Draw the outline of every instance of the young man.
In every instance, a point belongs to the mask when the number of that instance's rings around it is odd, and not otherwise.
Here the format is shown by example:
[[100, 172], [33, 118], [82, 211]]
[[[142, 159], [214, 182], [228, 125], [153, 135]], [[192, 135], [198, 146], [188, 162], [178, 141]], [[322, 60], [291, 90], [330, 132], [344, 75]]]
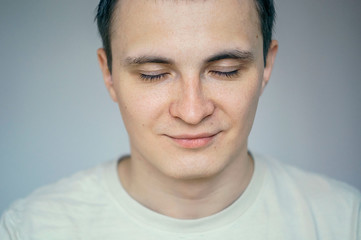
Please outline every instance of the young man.
[[361, 198], [359, 192], [341, 183], [283, 165], [276, 161], [252, 154], [247, 150], [247, 141], [253, 122], [259, 98], [269, 80], [278, 46], [278, 42], [271, 39], [274, 10], [273, 1], [249, 0], [214, 0], [174, 1], [126, 0], [112, 1], [102, 0], [99, 5], [97, 19], [104, 46], [97, 53], [105, 84], [113, 101], [118, 104], [130, 139], [131, 155], [78, 174], [37, 191], [25, 200], [18, 201], [1, 219], [0, 239], [230, 239], [361, 239], [360, 214]]

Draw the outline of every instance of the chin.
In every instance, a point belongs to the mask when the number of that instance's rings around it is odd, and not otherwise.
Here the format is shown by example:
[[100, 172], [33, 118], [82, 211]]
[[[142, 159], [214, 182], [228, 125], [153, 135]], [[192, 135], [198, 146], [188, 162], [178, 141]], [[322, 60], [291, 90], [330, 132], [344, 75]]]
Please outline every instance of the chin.
[[166, 165], [163, 165], [162, 169], [161, 169], [164, 174], [172, 178], [179, 180], [193, 180], [210, 178], [220, 173], [224, 168], [225, 163], [222, 163], [218, 161], [217, 162], [215, 157], [209, 158], [211, 157], [184, 157], [184, 156], [180, 159], [176, 159]]

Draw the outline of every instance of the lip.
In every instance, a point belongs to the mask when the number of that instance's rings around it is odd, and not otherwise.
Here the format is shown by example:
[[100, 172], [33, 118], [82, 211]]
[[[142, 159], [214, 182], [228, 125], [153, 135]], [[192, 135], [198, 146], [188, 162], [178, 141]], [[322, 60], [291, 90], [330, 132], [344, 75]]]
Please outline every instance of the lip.
[[183, 148], [191, 149], [195, 149], [204, 147], [210, 144], [219, 133], [220, 132], [214, 133], [216, 134], [211, 133], [191, 134], [185, 134], [172, 136], [166, 135], [171, 139], [179, 146]]

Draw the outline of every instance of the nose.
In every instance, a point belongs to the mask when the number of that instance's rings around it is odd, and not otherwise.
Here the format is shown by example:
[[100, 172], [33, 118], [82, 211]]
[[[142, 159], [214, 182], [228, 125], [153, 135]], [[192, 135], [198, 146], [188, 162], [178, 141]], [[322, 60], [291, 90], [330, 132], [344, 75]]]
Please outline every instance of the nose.
[[214, 104], [210, 98], [205, 95], [202, 84], [201, 80], [198, 76], [197, 78], [192, 78], [184, 79], [180, 80], [181, 84], [177, 91], [177, 96], [170, 106], [170, 113], [173, 117], [178, 118], [188, 124], [195, 125], [199, 123], [203, 120], [214, 113], [215, 108]]

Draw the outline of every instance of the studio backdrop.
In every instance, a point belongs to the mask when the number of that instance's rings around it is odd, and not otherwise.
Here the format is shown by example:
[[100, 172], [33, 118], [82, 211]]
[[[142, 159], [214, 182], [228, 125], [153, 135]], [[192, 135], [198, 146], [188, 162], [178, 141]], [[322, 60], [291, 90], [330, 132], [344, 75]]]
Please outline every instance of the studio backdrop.
[[[15, 0], [0, 0], [0, 159], [0, 214], [16, 199], [24, 197], [36, 188], [69, 175], [77, 171], [120, 156], [129, 152], [128, 139], [116, 104], [111, 101], [105, 88], [97, 62], [96, 51], [101, 45], [94, 20], [95, 10], [98, 0], [39, 0], [35, 1]], [[361, 29], [361, 0], [306, 0], [300, 1], [276, 0], [277, 18], [275, 37], [279, 42], [279, 52], [272, 77], [261, 99], [254, 126], [250, 137], [249, 146], [251, 151], [275, 157], [281, 161], [343, 181], [361, 189]]]

